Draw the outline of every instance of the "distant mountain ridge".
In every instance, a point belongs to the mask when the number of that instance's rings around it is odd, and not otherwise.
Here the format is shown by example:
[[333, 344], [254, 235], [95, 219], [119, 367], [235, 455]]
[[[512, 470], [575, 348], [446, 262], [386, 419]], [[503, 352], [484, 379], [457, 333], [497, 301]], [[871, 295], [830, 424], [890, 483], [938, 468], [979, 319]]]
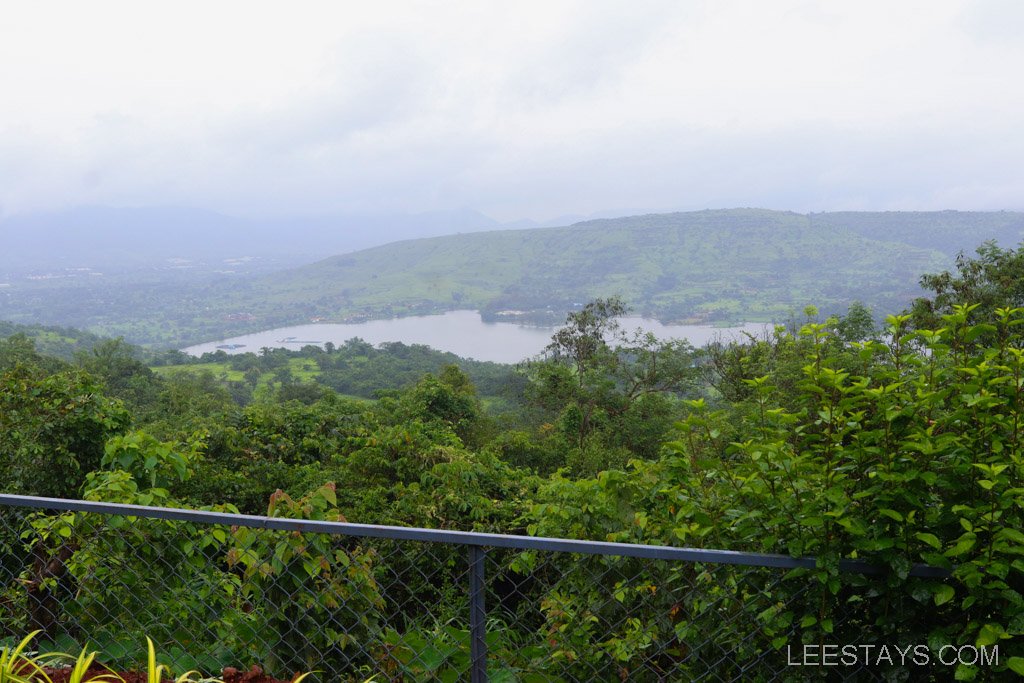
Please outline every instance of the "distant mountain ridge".
[[1016, 248], [1024, 237], [1024, 213], [1003, 211], [997, 212], [977, 212], [940, 211], [936, 212], [837, 212], [807, 214], [811, 224], [851, 230], [866, 238], [887, 241], [897, 241], [924, 248], [936, 250], [953, 257], [960, 251], [971, 253], [982, 241], [993, 240], [1005, 248]]
[[10, 216], [0, 220], [0, 270], [31, 267], [52, 269], [61, 267], [126, 268], [146, 266], [172, 259], [217, 261], [248, 256], [275, 259], [289, 265], [316, 260], [330, 254], [352, 251], [403, 239], [498, 228], [500, 223], [472, 209], [408, 214], [357, 214], [249, 219], [188, 207], [121, 207], [87, 206], [63, 210]]
[[465, 309], [479, 309], [487, 319], [547, 323], [563, 321], [566, 312], [596, 297], [620, 295], [639, 313], [669, 322], [718, 322], [785, 320], [812, 303], [825, 313], [842, 312], [856, 299], [882, 314], [903, 310], [919, 292], [920, 275], [952, 268], [954, 256], [992, 238], [1009, 248], [1024, 239], [1024, 214], [1004, 212], [854, 212], [805, 214], [757, 209], [733, 209], [644, 215], [586, 221], [555, 228], [489, 230], [401, 241], [335, 256], [308, 265], [271, 272], [188, 280], [83, 278], [0, 289], [0, 319], [79, 326], [139, 343], [183, 345], [314, 320], [334, 322]]
[[[920, 275], [948, 268], [957, 251], [970, 250], [989, 238], [1014, 246], [1024, 235], [1024, 213], [937, 212], [803, 214], [755, 209], [734, 209], [647, 215], [585, 221], [567, 227], [525, 230], [500, 230], [400, 242], [331, 258], [310, 265], [255, 279], [210, 300], [215, 308], [245, 310], [269, 327], [306, 317], [330, 320], [432, 312], [476, 307], [493, 319], [518, 318], [535, 321], [561, 319], [567, 310], [597, 296], [623, 295], [637, 312], [668, 321], [701, 322], [780, 319], [810, 303], [841, 313], [852, 300], [862, 300], [880, 312], [892, 312], [906, 306], [917, 294]], [[289, 316], [274, 314], [287, 308]]]
[[[553, 227], [587, 219], [583, 216], [567, 216], [545, 221], [523, 219], [504, 224], [472, 208], [411, 213], [341, 213], [307, 216], [245, 218], [192, 207], [166, 206], [129, 207], [81, 206], [61, 210], [20, 214], [0, 218], [0, 280], [6, 271], [47, 270], [82, 267], [122, 270], [158, 265], [175, 259], [212, 264], [248, 256], [268, 261], [268, 267], [279, 268], [313, 262], [331, 255], [350, 252], [408, 239], [509, 228]], [[623, 215], [620, 210], [602, 214]]]

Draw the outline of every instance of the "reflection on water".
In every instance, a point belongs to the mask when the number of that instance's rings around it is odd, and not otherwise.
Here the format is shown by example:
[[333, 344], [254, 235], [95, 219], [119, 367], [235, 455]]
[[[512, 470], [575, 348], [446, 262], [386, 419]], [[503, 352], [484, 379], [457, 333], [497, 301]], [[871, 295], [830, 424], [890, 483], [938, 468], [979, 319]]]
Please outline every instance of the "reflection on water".
[[[408, 344], [423, 344], [467, 358], [513, 364], [537, 354], [550, 342], [555, 327], [535, 327], [503, 322], [483, 322], [476, 311], [462, 310], [436, 315], [406, 317], [347, 324], [308, 324], [270, 330], [192, 346], [183, 350], [193, 356], [222, 349], [228, 353], [258, 352], [263, 347], [280, 347], [298, 349], [306, 345], [322, 345], [329, 341], [338, 346], [356, 336], [374, 345], [384, 342], [402, 342]], [[743, 332], [758, 334], [767, 326], [762, 323], [746, 323], [737, 327], [722, 328], [692, 325], [664, 325], [655, 320], [632, 317], [620, 319], [624, 329], [631, 330], [639, 327], [661, 338], [684, 338], [697, 347], [717, 338], [732, 338]]]

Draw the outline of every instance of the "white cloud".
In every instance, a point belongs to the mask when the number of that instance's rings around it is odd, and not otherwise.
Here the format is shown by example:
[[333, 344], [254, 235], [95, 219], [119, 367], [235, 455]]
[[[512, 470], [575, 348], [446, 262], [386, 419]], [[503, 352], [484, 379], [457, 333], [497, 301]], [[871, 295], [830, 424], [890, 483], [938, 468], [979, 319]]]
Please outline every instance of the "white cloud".
[[761, 205], [795, 209], [876, 208], [1018, 208], [1024, 184], [1016, 126], [1024, 111], [1024, 89], [1017, 87], [1024, 49], [1010, 28], [1024, 23], [1017, 3], [736, 1], [615, 3], [560, 0], [506, 4], [465, 2], [363, 3], [178, 2], [160, 7], [130, 2], [19, 4], [3, 8], [0, 20], [0, 203], [7, 211], [85, 202], [121, 204], [178, 203], [246, 213], [384, 209], [414, 211], [470, 205], [506, 218], [595, 211], [612, 206], [648, 207]]

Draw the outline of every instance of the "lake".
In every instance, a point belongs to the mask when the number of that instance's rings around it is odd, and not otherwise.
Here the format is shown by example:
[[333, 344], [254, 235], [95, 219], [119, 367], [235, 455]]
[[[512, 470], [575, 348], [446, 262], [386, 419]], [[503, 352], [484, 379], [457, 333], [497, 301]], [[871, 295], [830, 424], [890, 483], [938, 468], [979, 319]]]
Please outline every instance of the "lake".
[[[414, 316], [347, 324], [320, 323], [285, 327], [192, 346], [182, 350], [192, 355], [223, 350], [229, 354], [260, 351], [261, 347], [298, 349], [308, 344], [321, 345], [329, 341], [339, 346], [354, 336], [374, 345], [384, 342], [402, 342], [408, 344], [422, 344], [467, 358], [504, 363], [515, 363], [537, 354], [549, 343], [556, 328], [529, 326], [506, 322], [483, 322], [477, 311], [461, 310], [436, 315]], [[639, 327], [661, 338], [684, 338], [697, 347], [717, 338], [732, 338], [744, 331], [757, 334], [769, 326], [763, 323], [747, 323], [734, 327], [718, 327], [702, 325], [664, 325], [655, 320], [636, 317], [626, 317], [619, 320], [624, 329], [631, 330]]]

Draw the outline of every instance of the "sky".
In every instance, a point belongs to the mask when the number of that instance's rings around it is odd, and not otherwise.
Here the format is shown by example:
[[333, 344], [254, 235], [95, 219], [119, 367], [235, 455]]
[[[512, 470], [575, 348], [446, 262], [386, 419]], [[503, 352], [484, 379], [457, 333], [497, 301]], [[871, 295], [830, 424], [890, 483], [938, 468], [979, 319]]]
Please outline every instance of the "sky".
[[192, 206], [243, 216], [430, 211], [472, 207], [502, 221], [610, 211], [650, 211], [751, 206], [802, 211], [849, 210], [1024, 209], [1024, 4], [1015, 0], [823, 1], [794, 0], [459, 2], [279, 2], [243, 1], [142, 3], [95, 1], [0, 4], [0, 215], [96, 204], [115, 206]]

